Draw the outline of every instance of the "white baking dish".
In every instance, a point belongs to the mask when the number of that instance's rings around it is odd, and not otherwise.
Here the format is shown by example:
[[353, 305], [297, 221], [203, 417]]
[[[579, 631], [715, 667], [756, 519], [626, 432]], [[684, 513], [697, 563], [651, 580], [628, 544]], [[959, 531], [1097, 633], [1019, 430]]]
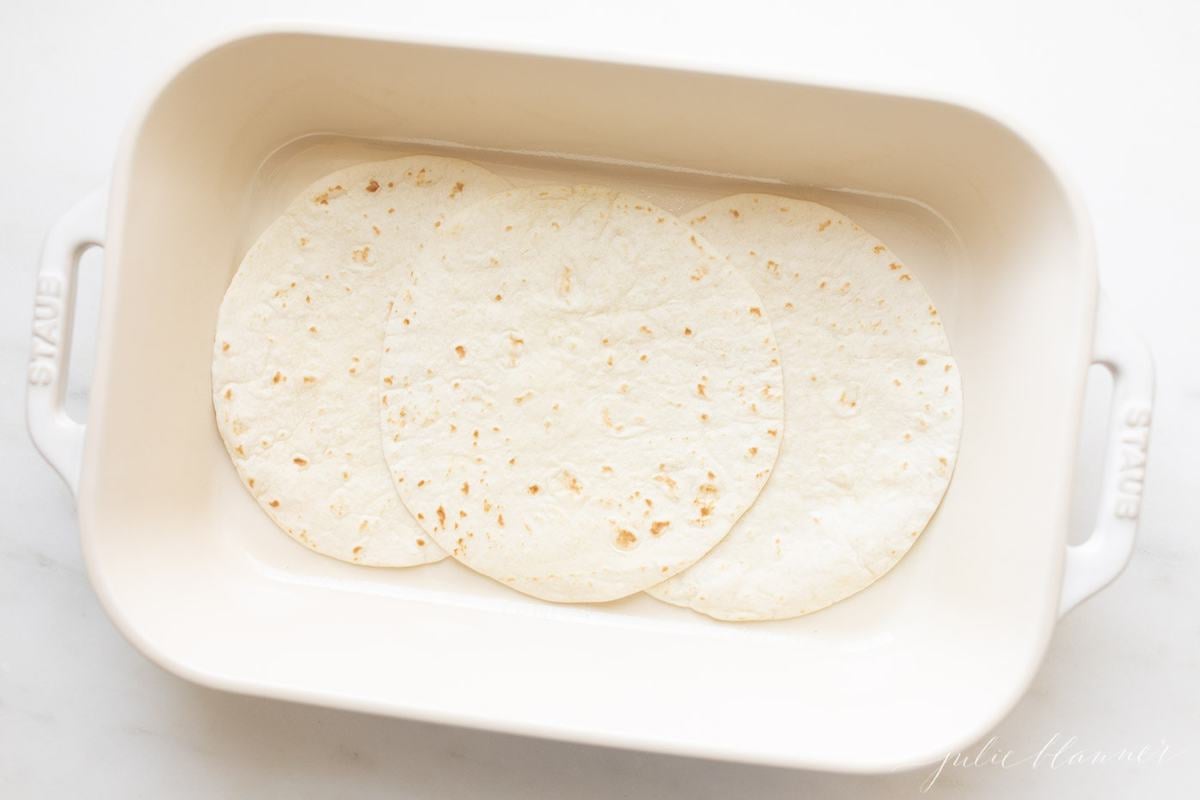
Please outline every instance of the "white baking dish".
[[[234, 39], [189, 62], [150, 102], [125, 139], [108, 202], [93, 197], [65, 217], [49, 239], [38, 285], [38, 328], [29, 376], [29, 422], [34, 441], [77, 493], [83, 545], [93, 584], [112, 618], [134, 645], [165, 668], [206, 685], [252, 694], [548, 737], [771, 764], [853, 771], [891, 770], [932, 760], [986, 732], [1020, 697], [1038, 666], [1057, 616], [1114, 578], [1130, 557], [1153, 389], [1149, 356], [1098, 296], [1092, 244], [1084, 213], [1057, 174], [1023, 138], [988, 116], [946, 102], [795, 83], [315, 32], [271, 32]], [[675, 210], [749, 186], [820, 200], [855, 217], [906, 259], [940, 307], [964, 377], [965, 423], [957, 473], [939, 514], [908, 557], [880, 583], [827, 611], [785, 623], [722, 624], [641, 596], [602, 606], [556, 606], [516, 595], [449, 562], [407, 571], [355, 567], [313, 554], [279, 533], [242, 488], [216, 434], [210, 402], [210, 357], [216, 310], [234, 267], [259, 230], [309, 180], [346, 163], [420, 151], [461, 153], [518, 181], [589, 180], [627, 186]], [[1066, 522], [1086, 370], [1095, 361], [1116, 373], [1110, 449], [1098, 529], [1087, 545], [1067, 547]], [[103, 243], [106, 259], [99, 352], [86, 432], [61, 410], [75, 262], [85, 243]]]

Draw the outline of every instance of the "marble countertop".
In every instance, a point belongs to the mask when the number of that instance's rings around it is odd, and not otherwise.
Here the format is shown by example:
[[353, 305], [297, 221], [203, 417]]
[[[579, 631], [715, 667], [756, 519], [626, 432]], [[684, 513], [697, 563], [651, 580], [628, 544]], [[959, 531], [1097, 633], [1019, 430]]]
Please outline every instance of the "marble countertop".
[[[1186, 2], [1098, 3], [1086, 15], [1044, 1], [988, 4], [829, 4], [803, 9], [746, 0], [704, 13], [698, 3], [616, 2], [573, 11], [555, 2], [385, 4], [348, 0], [335, 12], [315, 0], [221, 0], [186, 8], [134, 0], [105, 2], [7, 0], [0, 9], [3, 182], [0, 189], [0, 485], [6, 512], [0, 534], [0, 797], [206, 797], [571, 798], [917, 797], [933, 768], [879, 777], [843, 776], [749, 767], [546, 742], [233, 696], [191, 685], [151, 665], [121, 638], [100, 609], [84, 574], [71, 495], [31, 447], [23, 423], [23, 390], [35, 269], [44, 232], [58, 215], [106, 179], [120, 133], [134, 106], [156, 80], [196, 46], [235, 27], [267, 19], [325, 19], [421, 34], [680, 60], [702, 59], [744, 70], [948, 93], [996, 110], [1037, 135], [1080, 186], [1094, 219], [1103, 285], [1151, 344], [1158, 366], [1158, 396], [1140, 537], [1130, 567], [1114, 584], [1064, 619], [1030, 692], [992, 735], [966, 752], [968, 766], [946, 765], [927, 795], [990, 797], [1183, 797], [1200, 785], [1200, 399], [1199, 225], [1200, 6]], [[1137, 755], [1104, 763], [1024, 762], [1008, 768], [990, 763], [992, 755], [1031, 756], [1049, 745], [1052, 751]], [[1096, 481], [1097, 430], [1088, 424], [1075, 526], [1086, 529]], [[84, 261], [79, 332], [94, 326], [98, 258]], [[75, 362], [70, 407], [85, 409], [90, 353], [84, 343]]]

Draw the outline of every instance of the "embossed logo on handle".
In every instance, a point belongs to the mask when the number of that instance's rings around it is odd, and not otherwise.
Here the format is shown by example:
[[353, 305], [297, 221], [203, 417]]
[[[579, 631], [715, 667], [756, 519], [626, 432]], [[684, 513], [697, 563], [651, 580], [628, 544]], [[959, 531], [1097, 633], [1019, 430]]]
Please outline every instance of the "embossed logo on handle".
[[33, 323], [33, 335], [30, 360], [28, 368], [28, 380], [31, 385], [40, 386], [48, 385], [55, 379], [62, 310], [63, 283], [59, 276], [51, 275], [40, 275], [37, 280], [35, 305]]
[[1117, 494], [1113, 513], [1116, 518], [1135, 521], [1139, 516], [1144, 484], [1145, 469], [1151, 420], [1151, 411], [1148, 407], [1134, 406], [1127, 409], [1123, 416], [1123, 427], [1120, 437], [1120, 446], [1117, 482]]

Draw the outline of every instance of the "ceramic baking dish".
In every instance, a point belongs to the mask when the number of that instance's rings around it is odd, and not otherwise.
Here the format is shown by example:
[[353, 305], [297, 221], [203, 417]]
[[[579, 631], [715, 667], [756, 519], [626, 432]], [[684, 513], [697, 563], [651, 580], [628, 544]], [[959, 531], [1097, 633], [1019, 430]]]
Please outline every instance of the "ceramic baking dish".
[[[938, 100], [706, 72], [400, 41], [368, 35], [293, 30], [261, 32], [227, 41], [185, 64], [146, 105], [124, 140], [110, 192], [84, 201], [50, 233], [39, 279], [28, 410], [33, 441], [77, 493], [83, 547], [93, 585], [114, 622], [137, 648], [167, 669], [202, 684], [244, 693], [558, 739], [759, 763], [847, 771], [889, 771], [934, 760], [984, 734], [1016, 703], [1038, 667], [1058, 616], [1115, 577], [1131, 554], [1153, 391], [1149, 356], [1098, 293], [1091, 235], [1081, 205], [1027, 140], [987, 115]], [[965, 422], [957, 473], [935, 521], [895, 571], [857, 596], [808, 618], [765, 624], [720, 623], [640, 596], [603, 606], [557, 606], [517, 595], [449, 562], [405, 571], [357, 567], [312, 554], [279, 533], [240, 485], [215, 429], [210, 393], [211, 346], [218, 304], [237, 263], [256, 235], [302, 185], [344, 164], [414, 152], [462, 154], [519, 182], [590, 181], [625, 186], [677, 211], [746, 187], [816, 199], [855, 217], [906, 259], [940, 307], [964, 377]], [[1066, 528], [1086, 372], [1095, 361], [1115, 372], [1110, 444], [1097, 532], [1085, 545], [1068, 547]], [[62, 403], [76, 257], [90, 243], [103, 244], [106, 259], [97, 363], [86, 428], [66, 418]]]

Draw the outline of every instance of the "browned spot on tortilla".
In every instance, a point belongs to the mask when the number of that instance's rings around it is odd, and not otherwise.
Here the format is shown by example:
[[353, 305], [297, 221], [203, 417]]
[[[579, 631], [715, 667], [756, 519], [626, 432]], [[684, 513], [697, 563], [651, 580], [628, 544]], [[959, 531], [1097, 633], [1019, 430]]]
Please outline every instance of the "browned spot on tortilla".
[[376, 180], [371, 179], [365, 188], [367, 192], [373, 193], [379, 190], [380, 184]]
[[462, 345], [457, 345], [455, 348], [455, 352], [460, 359], [464, 358], [466, 354], [466, 348]]
[[951, 364], [948, 363], [944, 365], [944, 372], [950, 372], [952, 368]]
[[732, 208], [728, 212], [736, 219], [741, 217], [740, 212], [737, 208]]
[[235, 449], [236, 454], [241, 457], [245, 457], [245, 451], [243, 446], [240, 443]]
[[768, 429], [767, 431], [768, 435], [772, 437], [776, 437], [777, 435], [777, 430], [775, 429]]
[[456, 182], [449, 193], [449, 197], [453, 197], [460, 193], [464, 190], [464, 186], [463, 182]]
[[692, 336], [693, 332], [691, 328], [689, 327], [685, 327], [683, 331], [683, 335], [686, 336]]
[[706, 387], [705, 383], [701, 382], [696, 385], [696, 391], [699, 396], [707, 399]]
[[540, 487], [536, 484], [531, 484], [527, 490], [530, 495], [536, 495], [540, 492]]
[[563, 477], [568, 489], [574, 493], [581, 494], [583, 488], [581, 483], [575, 475], [567, 471], [563, 471]]
[[911, 277], [909, 274], [905, 273], [899, 276], [898, 280], [903, 281], [911, 281]]
[[355, 262], [362, 263], [366, 263], [368, 259], [370, 251], [369, 246], [363, 246], [362, 248], [354, 249], [352, 252], [352, 257]]
[[879, 254], [886, 250], [886, 246], [879, 244], [872, 248], [875, 254]]
[[897, 271], [902, 269], [902, 264], [895, 262], [891, 262], [889, 265], [889, 269], [893, 271]]
[[282, 373], [277, 371], [273, 376], [272, 383], [277, 384], [287, 379]]
[[469, 495], [470, 487], [468, 482], [464, 482], [460, 488], [461, 493], [465, 496]]
[[832, 220], [826, 220], [823, 222], [819, 223], [818, 227], [818, 231], [822, 232], [832, 224]]
[[707, 413], [703, 413], [699, 415], [699, 417], [700, 421], [704, 422], [708, 422], [710, 418], [710, 417]]
[[611, 466], [605, 465], [601, 467], [603, 473], [612, 474], [614, 470]]
[[317, 195], [313, 199], [314, 203], [322, 205], [328, 205], [330, 199], [338, 196], [344, 192], [342, 185], [336, 185]]
[[307, 459], [301, 456], [293, 457], [293, 463], [298, 466], [302, 468], [307, 467], [308, 463], [309, 463]]
[[254, 478], [248, 478], [247, 480], [247, 484], [249, 488], [253, 489], [254, 487], [256, 482]]
[[753, 447], [748, 448], [747, 453], [749, 457], [753, 457], [757, 455], [758, 449], [759, 448], [751, 446]]
[[269, 506], [273, 508], [278, 508], [280, 505], [280, 501], [276, 499], [269, 502]]
[[653, 335], [653, 331], [646, 325], [639, 326], [639, 331], [646, 335]]
[[637, 537], [633, 532], [626, 529], [619, 529], [615, 542], [619, 548], [628, 550], [637, 544]]
[[749, 307], [749, 313], [753, 316], [757, 317], [761, 317], [762, 315], [761, 309], [758, 307]]
[[651, 524], [650, 529], [651, 534], [658, 537], [666, 528], [670, 526], [670, 521], [656, 521]]
[[436, 515], [438, 519], [439, 528], [440, 527], [444, 529], [446, 516], [445, 511], [443, 507], [439, 505], [436, 510]]
[[228, 352], [230, 348], [230, 343], [226, 342], [222, 342], [222, 352]]
[[928, 363], [926, 359], [922, 357], [917, 359], [916, 362], [917, 365], [922, 366], [926, 365]]
[[496, 294], [493, 299], [495, 302], [499, 302], [503, 299], [501, 294]]
[[497, 515], [497, 522], [500, 527], [505, 527], [505, 523], [503, 514], [501, 513]]
[[232, 399], [233, 395], [232, 388], [227, 388], [224, 394], [226, 400]]

